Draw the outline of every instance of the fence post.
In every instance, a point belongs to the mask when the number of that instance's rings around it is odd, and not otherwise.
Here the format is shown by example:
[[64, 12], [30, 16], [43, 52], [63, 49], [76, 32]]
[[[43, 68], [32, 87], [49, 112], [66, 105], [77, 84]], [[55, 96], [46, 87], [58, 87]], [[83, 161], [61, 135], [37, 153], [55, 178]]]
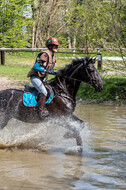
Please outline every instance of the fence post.
[[97, 59], [97, 69], [102, 69], [102, 53], [98, 51], [100, 50], [98, 48]]
[[0, 55], [1, 53], [1, 65], [5, 65], [5, 51], [1, 51]]

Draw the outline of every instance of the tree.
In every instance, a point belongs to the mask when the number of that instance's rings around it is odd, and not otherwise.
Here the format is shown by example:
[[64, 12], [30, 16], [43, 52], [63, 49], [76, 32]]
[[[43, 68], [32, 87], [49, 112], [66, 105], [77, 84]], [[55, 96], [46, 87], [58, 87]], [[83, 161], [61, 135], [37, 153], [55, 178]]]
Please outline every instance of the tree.
[[45, 45], [45, 41], [51, 36], [55, 36], [54, 35], [58, 36], [58, 32], [61, 30], [63, 25], [64, 25], [63, 20], [63, 19], [65, 12], [65, 7], [66, 7], [68, 3], [64, 0], [47, 0], [45, 1], [37, 0], [36, 5], [36, 7], [34, 9], [34, 22], [35, 20], [34, 27], [34, 47], [42, 47]]
[[23, 47], [27, 45], [30, 38], [29, 31], [31, 31], [31, 27], [32, 21], [29, 14], [31, 14], [27, 10], [29, 7], [29, 3], [31, 3], [31, 0], [5, 0], [1, 0], [0, 3], [0, 8], [1, 6], [0, 13], [0, 46], [9, 47]]
[[70, 37], [72, 43], [76, 37], [76, 47], [83, 48], [85, 47], [87, 53], [89, 48], [100, 47], [106, 48], [106, 44], [112, 46], [114, 45], [118, 47], [125, 47], [126, 39], [126, 17], [125, 12], [126, 8], [126, 4], [124, 0], [115, 1], [99, 0], [82, 0], [84, 1], [71, 0], [71, 5], [69, 9], [69, 11], [68, 17], [72, 14], [70, 23], [69, 23], [68, 27], [68, 31], [69, 39]]

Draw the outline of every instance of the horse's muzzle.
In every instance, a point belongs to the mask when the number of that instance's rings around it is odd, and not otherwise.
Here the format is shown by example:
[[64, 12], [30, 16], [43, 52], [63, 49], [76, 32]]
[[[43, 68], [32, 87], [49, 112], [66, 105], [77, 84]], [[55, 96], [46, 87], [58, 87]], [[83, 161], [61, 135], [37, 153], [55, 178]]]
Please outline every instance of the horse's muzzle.
[[104, 85], [102, 84], [98, 85], [95, 89], [96, 89], [96, 91], [100, 92], [104, 89]]

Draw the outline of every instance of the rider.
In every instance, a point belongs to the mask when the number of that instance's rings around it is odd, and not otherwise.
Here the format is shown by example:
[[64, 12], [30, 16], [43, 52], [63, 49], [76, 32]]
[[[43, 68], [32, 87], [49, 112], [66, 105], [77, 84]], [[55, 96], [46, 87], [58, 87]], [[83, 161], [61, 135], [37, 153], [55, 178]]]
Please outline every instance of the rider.
[[37, 58], [34, 65], [28, 74], [27, 77], [30, 77], [31, 81], [31, 82], [36, 89], [37, 89], [40, 94], [39, 107], [39, 113], [40, 119], [44, 119], [42, 118], [45, 117], [49, 115], [49, 113], [45, 106], [45, 103], [47, 95], [47, 91], [43, 83], [44, 78], [48, 75], [46, 74], [55, 74], [54, 70], [53, 72], [54, 65], [55, 67], [56, 59], [54, 53], [56, 53], [58, 50], [59, 43], [57, 39], [58, 38], [52, 37], [47, 40], [46, 45], [48, 49], [48, 50], [42, 52], [38, 54]]

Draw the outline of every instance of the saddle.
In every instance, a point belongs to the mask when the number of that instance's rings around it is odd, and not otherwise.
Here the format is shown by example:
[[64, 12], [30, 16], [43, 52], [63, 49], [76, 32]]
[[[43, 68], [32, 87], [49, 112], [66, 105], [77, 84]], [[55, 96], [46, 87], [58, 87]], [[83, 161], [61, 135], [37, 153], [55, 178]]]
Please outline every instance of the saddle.
[[[23, 102], [25, 106], [30, 107], [35, 107], [39, 105], [40, 94], [35, 87], [29, 85], [25, 85], [23, 96]], [[45, 84], [45, 85], [47, 92], [47, 96], [45, 104], [47, 104], [51, 103], [52, 99], [53, 101], [54, 96], [54, 92], [52, 88], [49, 84]]]

